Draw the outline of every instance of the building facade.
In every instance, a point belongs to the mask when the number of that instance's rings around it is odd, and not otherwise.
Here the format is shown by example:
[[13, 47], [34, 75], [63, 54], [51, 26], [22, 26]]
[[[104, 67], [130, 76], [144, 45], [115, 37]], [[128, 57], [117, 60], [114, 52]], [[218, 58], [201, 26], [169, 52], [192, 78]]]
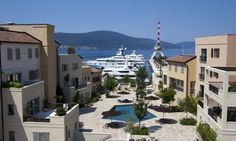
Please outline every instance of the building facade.
[[41, 75], [43, 82], [44, 80], [45, 85], [44, 90], [45, 88], [45, 95], [46, 99], [53, 103], [55, 103], [56, 90], [57, 78], [57, 45], [55, 41], [54, 34], [54, 27], [53, 25], [45, 24], [9, 24], [11, 25], [6, 24], [4, 25], [0, 25], [1, 28], [3, 28], [14, 31], [26, 32], [31, 35], [33, 36], [42, 42], [40, 49], [40, 61]]
[[12, 141], [21, 141], [23, 140], [40, 141], [59, 140], [64, 141], [74, 141], [77, 134], [77, 128], [79, 112], [79, 108], [78, 105], [68, 107], [67, 105], [63, 105], [66, 112], [65, 115], [61, 116], [57, 115], [56, 110], [56, 105], [49, 105], [44, 101], [46, 100], [44, 92], [44, 82], [41, 75], [41, 54], [42, 42], [28, 33], [16, 31], [0, 30], [0, 46], [1, 58], [0, 62], [1, 68], [1, 135], [1, 140]]
[[82, 81], [82, 59], [80, 56], [73, 54], [66, 54], [64, 55], [59, 55], [59, 65], [58, 63], [59, 69], [59, 84], [60, 86], [63, 90], [64, 95], [67, 102], [71, 102], [78, 91], [83, 100], [85, 101], [88, 101], [91, 97], [91, 92], [92, 87], [91, 82], [86, 82]]
[[236, 80], [236, 58], [235, 54], [236, 50], [236, 35], [220, 35], [216, 36], [200, 37], [195, 39], [196, 47], [195, 52], [197, 57], [196, 78], [196, 91], [199, 96], [199, 101], [197, 109], [197, 118], [199, 122], [205, 122], [211, 126], [217, 133], [217, 139], [220, 141], [231, 141], [235, 140], [236, 136], [236, 94], [235, 90]]
[[195, 92], [194, 89], [195, 91], [196, 68], [196, 57], [191, 55], [179, 55], [177, 56], [171, 57], [167, 59], [168, 64], [167, 69], [167, 75], [163, 75], [163, 84], [168, 86], [172, 86], [175, 89], [176, 93], [175, 100], [174, 104], [178, 104], [187, 96], [194, 96]]
[[92, 85], [92, 93], [96, 93], [98, 88], [100, 87], [98, 86], [101, 86], [102, 73], [101, 70], [95, 68], [91, 66], [85, 65], [83, 65], [82, 68], [82, 82], [84, 83], [88, 83], [89, 81]]

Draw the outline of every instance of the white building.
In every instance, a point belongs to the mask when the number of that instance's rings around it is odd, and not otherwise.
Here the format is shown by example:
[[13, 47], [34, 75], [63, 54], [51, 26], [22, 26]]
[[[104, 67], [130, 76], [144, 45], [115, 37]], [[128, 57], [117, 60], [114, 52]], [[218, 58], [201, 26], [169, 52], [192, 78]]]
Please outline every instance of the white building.
[[1, 128], [2, 138], [1, 140], [12, 141], [47, 141], [51, 140], [64, 141], [74, 141], [76, 135], [79, 112], [78, 104], [72, 107], [68, 107], [66, 114], [63, 116], [58, 116], [52, 106], [46, 105], [44, 94], [44, 81], [41, 81], [40, 70], [40, 48], [42, 45], [40, 41], [27, 33], [24, 32], [8, 31], [1, 30], [0, 33], [1, 65], [1, 76], [2, 80], [1, 95], [1, 105], [3, 117], [2, 121], [3, 128]]
[[209, 124], [217, 133], [217, 140], [222, 141], [234, 141], [236, 138], [236, 93], [235, 89], [236, 81], [236, 55], [235, 57], [236, 49], [236, 35], [220, 35], [218, 36], [200, 37], [195, 39], [196, 47], [195, 52], [197, 57], [196, 70], [197, 74], [196, 81], [196, 89], [199, 95], [199, 101], [197, 113], [197, 118], [199, 122], [205, 122]]
[[91, 82], [86, 82], [82, 81], [82, 60], [80, 56], [73, 54], [66, 54], [64, 55], [59, 55], [59, 65], [58, 63], [59, 69], [59, 80], [59, 84], [63, 90], [64, 95], [67, 102], [71, 102], [78, 91], [85, 101], [91, 98], [91, 93], [92, 89]]

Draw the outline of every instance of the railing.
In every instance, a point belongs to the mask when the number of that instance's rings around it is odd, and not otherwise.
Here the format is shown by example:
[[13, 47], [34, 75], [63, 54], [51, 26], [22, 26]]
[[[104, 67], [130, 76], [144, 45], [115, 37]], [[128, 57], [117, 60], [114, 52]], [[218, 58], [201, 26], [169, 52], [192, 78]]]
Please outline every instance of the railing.
[[198, 101], [198, 105], [203, 108], [204, 105], [202, 101], [199, 99]]
[[208, 115], [211, 117], [213, 117], [211, 118], [217, 122], [217, 113], [216, 115], [213, 111], [213, 109], [209, 108], [208, 111]]
[[41, 118], [37, 118], [33, 116], [24, 116], [23, 119], [24, 122], [30, 121], [31, 122], [50, 122], [50, 119]]
[[200, 81], [204, 81], [205, 77], [205, 75], [201, 73], [199, 75], [199, 79]]
[[205, 56], [201, 55], [199, 59], [200, 59], [200, 62], [206, 62], [207, 60], [207, 56], [203, 55]]
[[210, 84], [209, 85], [209, 90], [214, 93], [218, 95], [219, 91], [219, 88], [216, 87]]

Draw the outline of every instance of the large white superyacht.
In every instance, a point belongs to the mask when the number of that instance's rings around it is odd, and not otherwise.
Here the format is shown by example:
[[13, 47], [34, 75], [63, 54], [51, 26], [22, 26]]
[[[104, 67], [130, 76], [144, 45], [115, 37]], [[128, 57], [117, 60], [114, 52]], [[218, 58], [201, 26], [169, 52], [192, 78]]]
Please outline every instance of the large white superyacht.
[[125, 64], [126, 65], [129, 66], [133, 66], [144, 67], [145, 65], [145, 60], [142, 54], [137, 55], [134, 49], [131, 54], [127, 54], [127, 55], [123, 52], [127, 49], [122, 47], [120, 47], [116, 55], [114, 56], [103, 58], [97, 58], [96, 60], [92, 60], [84, 62], [85, 64], [101, 68], [123, 68]]

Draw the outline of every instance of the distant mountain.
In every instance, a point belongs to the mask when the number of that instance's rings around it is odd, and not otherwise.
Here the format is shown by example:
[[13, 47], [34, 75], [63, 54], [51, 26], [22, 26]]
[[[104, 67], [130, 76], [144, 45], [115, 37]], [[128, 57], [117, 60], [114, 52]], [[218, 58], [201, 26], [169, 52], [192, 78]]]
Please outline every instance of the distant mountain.
[[195, 42], [182, 42], [174, 44], [180, 47], [185, 48], [185, 49], [188, 48], [194, 49], [195, 47]]
[[[155, 44], [155, 40], [144, 38], [138, 38], [129, 36], [115, 32], [109, 31], [93, 31], [95, 32], [81, 33], [57, 33], [55, 34], [56, 40], [57, 40], [63, 45], [76, 46], [80, 48], [91, 49], [98, 49], [103, 50], [112, 49], [116, 49], [120, 47], [122, 45], [128, 49], [153, 49], [153, 48]], [[165, 49], [172, 49], [181, 48], [175, 44], [169, 43], [170, 42], [161, 41], [162, 48]]]

